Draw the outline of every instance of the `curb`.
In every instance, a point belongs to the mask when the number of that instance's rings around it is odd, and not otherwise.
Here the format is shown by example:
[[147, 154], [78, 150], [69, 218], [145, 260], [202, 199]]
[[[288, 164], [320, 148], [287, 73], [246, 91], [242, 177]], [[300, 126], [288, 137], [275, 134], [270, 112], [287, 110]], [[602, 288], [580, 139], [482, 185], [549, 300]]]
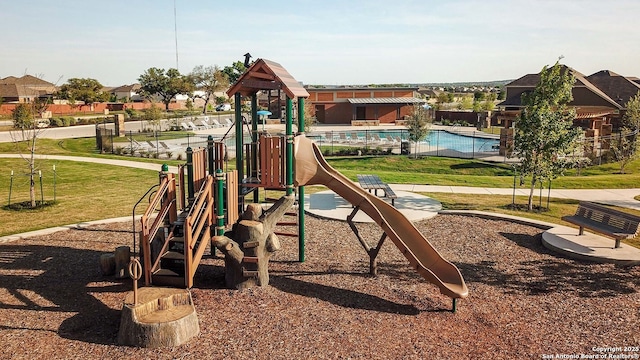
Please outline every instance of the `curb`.
[[457, 215], [478, 217], [486, 219], [495, 220], [508, 220], [515, 223], [536, 227], [544, 230], [548, 230], [555, 227], [560, 226], [560, 225], [552, 223], [531, 219], [524, 218], [511, 215], [487, 212], [483, 211], [469, 210], [441, 210], [438, 214], [447, 215]]
[[[74, 229], [82, 229], [93, 225], [114, 223], [119, 222], [131, 221], [132, 217], [128, 216], [124, 217], [105, 219], [92, 221], [83, 222], [72, 224], [49, 228], [43, 229], [0, 237], [0, 244], [7, 243], [31, 237], [35, 236], [46, 235], [61, 231], [64, 231]], [[136, 220], [140, 218], [140, 216], [136, 216]]]

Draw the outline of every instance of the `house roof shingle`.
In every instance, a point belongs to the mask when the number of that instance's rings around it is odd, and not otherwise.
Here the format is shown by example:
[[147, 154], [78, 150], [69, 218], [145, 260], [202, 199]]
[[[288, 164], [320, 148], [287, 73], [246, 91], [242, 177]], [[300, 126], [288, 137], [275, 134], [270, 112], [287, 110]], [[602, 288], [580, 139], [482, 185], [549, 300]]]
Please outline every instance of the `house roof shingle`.
[[640, 91], [640, 84], [637, 83], [626, 77], [620, 75], [608, 70], [602, 70], [587, 77], [588, 81], [593, 84], [604, 93], [621, 106], [625, 106], [628, 101]]
[[[618, 109], [622, 109], [623, 105], [613, 99], [608, 93], [604, 91], [598, 86], [590, 81], [590, 79], [574, 69], [565, 65], [562, 65], [562, 71], [569, 71], [574, 75], [575, 79], [574, 90], [581, 88], [585, 89], [612, 107]], [[507, 84], [507, 98], [498, 105], [503, 106], [518, 107], [522, 106], [521, 95], [523, 92], [519, 90], [515, 96], [509, 96], [508, 88], [511, 87], [529, 88], [532, 90], [536, 87], [540, 80], [540, 73], [536, 74], [528, 74]], [[574, 101], [570, 104], [575, 105], [587, 105], [585, 104], [579, 104], [574, 95]], [[620, 75], [610, 72], [609, 73], [619, 76]], [[600, 81], [605, 83], [606, 81]]]

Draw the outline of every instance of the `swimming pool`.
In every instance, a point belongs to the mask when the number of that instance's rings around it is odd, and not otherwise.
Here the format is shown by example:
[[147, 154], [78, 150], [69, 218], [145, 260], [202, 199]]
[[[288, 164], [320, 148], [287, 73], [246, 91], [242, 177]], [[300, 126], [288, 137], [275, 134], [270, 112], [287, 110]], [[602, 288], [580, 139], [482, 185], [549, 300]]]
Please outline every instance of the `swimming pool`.
[[499, 139], [489, 138], [474, 136], [461, 135], [441, 130], [436, 130], [430, 132], [427, 138], [420, 142], [436, 149], [434, 150], [445, 149], [466, 153], [497, 152], [499, 147]]
[[[474, 131], [468, 135], [464, 135], [450, 132], [443, 130], [431, 130], [426, 138], [420, 142], [418, 152], [427, 152], [431, 153], [436, 152], [436, 155], [440, 155], [451, 156], [437, 153], [444, 152], [448, 150], [462, 153], [469, 155], [480, 153], [494, 153], [498, 151], [499, 145], [499, 139], [486, 137], [486, 134], [479, 132], [476, 135]], [[338, 133], [332, 135], [339, 142], [341, 138], [353, 143], [363, 143], [369, 146], [378, 146], [399, 145], [399, 142], [408, 140], [409, 135], [407, 130], [367, 130], [348, 132], [343, 136]], [[357, 135], [357, 140], [353, 141], [354, 135]], [[380, 140], [376, 140], [375, 136], [378, 136]]]

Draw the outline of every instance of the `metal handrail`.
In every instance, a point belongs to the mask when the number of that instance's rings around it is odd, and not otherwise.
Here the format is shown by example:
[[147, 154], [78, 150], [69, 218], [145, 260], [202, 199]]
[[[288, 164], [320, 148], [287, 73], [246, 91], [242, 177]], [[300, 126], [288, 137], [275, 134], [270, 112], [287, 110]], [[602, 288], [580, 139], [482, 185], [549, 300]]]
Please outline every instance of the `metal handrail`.
[[137, 253], [136, 248], [136, 224], [135, 215], [137, 207], [144, 199], [144, 198], [152, 192], [155, 188], [159, 187], [160, 184], [156, 184], [152, 186], [147, 190], [147, 191], [135, 204], [132, 211], [133, 233], [133, 257], [135, 257]]

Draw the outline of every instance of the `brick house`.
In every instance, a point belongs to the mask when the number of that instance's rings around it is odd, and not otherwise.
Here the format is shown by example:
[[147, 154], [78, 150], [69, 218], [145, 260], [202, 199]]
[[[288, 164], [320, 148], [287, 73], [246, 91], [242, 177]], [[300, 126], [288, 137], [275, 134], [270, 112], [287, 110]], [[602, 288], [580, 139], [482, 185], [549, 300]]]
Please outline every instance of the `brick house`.
[[[574, 76], [576, 80], [572, 90], [573, 100], [568, 104], [576, 110], [576, 117], [573, 124], [582, 128], [585, 132], [585, 137], [593, 139], [594, 148], [607, 149], [609, 144], [600, 142], [599, 138], [610, 135], [620, 127], [622, 117], [625, 111], [625, 104], [640, 91], [640, 83], [634, 78], [622, 76], [608, 70], [603, 70], [588, 76], [584, 75], [572, 68], [563, 65], [563, 71], [570, 71]], [[502, 145], [508, 146], [505, 139], [511, 136], [513, 125], [523, 107], [521, 98], [523, 94], [533, 91], [540, 79], [540, 74], [528, 74], [506, 85], [506, 99], [498, 105], [498, 110], [492, 119], [492, 126], [503, 127]]]
[[307, 101], [312, 105], [318, 122], [326, 124], [352, 124], [356, 125], [373, 124], [387, 124], [402, 123], [405, 117], [411, 113], [414, 105], [419, 104], [425, 104], [426, 100], [416, 97], [417, 88], [400, 87], [396, 88], [354, 87], [324, 88], [306, 88], [310, 95]]

